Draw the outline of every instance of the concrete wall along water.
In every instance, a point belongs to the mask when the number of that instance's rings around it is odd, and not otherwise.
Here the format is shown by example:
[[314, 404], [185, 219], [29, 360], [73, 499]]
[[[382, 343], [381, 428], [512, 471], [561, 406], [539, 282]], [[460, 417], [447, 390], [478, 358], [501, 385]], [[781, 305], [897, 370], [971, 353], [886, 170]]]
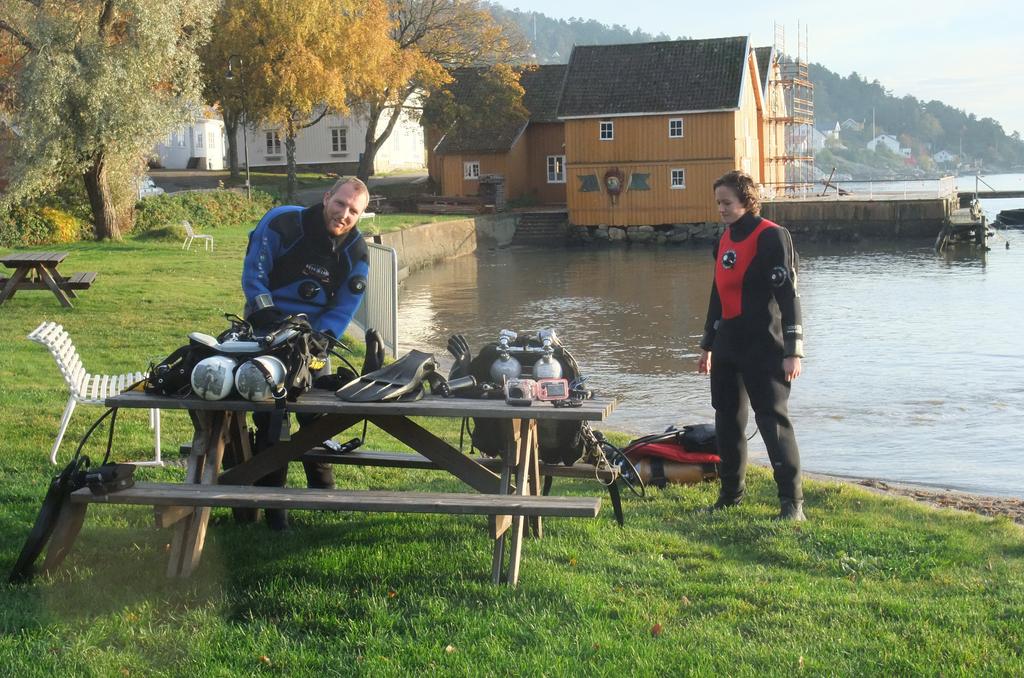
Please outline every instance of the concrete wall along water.
[[503, 247], [510, 243], [515, 232], [517, 216], [508, 214], [474, 216], [473, 217], [425, 224], [400, 231], [382, 234], [380, 238], [381, 244], [395, 249], [398, 256], [399, 280], [403, 279], [410, 273], [443, 260], [473, 253], [479, 247]]

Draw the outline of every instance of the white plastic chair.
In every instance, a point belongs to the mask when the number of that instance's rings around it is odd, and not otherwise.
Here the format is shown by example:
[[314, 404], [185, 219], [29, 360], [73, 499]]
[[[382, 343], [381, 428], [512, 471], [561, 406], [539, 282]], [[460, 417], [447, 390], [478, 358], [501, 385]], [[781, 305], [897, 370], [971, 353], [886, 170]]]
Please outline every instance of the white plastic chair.
[[191, 245], [194, 240], [202, 240], [207, 251], [212, 251], [213, 247], [213, 239], [212, 235], [206, 234], [199, 234], [195, 233], [189, 221], [183, 221], [182, 224], [186, 233], [186, 238], [183, 244], [183, 249], [190, 249]]
[[[56, 465], [58, 451], [76, 404], [103, 405], [105, 398], [115, 396], [133, 384], [145, 378], [146, 374], [139, 372], [118, 375], [88, 374], [70, 337], [61, 325], [48, 321], [41, 324], [29, 334], [28, 338], [47, 347], [54, 358], [70, 390], [70, 396], [61, 419], [59, 431], [50, 455], [50, 462]], [[153, 461], [133, 463], [140, 465], [162, 466], [160, 439], [160, 413], [158, 409], [150, 409], [150, 425], [155, 431], [155, 457]]]

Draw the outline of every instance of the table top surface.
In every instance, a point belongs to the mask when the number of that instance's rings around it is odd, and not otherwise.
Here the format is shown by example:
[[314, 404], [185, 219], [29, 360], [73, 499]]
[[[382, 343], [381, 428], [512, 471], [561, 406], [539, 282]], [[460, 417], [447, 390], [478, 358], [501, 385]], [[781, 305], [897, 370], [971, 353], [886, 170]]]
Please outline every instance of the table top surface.
[[[512, 406], [501, 400], [489, 400], [427, 396], [417, 401], [390, 403], [352, 403], [341, 400], [331, 391], [313, 390], [286, 404], [286, 411], [300, 413], [318, 413], [366, 416], [420, 416], [496, 418], [503, 419], [572, 420], [602, 421], [610, 415], [617, 402], [613, 399], [597, 398], [583, 401], [581, 407], [557, 408], [548, 402], [535, 402], [530, 406]], [[132, 391], [105, 400], [106, 407], [236, 411], [273, 411], [275, 406], [273, 402], [259, 403], [235, 399], [212, 401], [191, 396], [180, 398]]]
[[13, 268], [20, 266], [39, 264], [57, 264], [61, 262], [68, 256], [68, 252], [55, 252], [27, 252], [15, 253], [6, 255], [0, 259], [0, 263], [6, 266]]

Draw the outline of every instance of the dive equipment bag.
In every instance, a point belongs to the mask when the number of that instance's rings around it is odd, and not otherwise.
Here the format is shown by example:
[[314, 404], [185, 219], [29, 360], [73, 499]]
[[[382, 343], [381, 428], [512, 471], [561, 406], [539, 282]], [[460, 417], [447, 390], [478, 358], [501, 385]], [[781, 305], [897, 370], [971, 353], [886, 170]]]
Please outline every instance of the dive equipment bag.
[[[572, 465], [583, 455], [585, 446], [581, 421], [561, 421], [539, 420], [538, 425], [538, 440], [540, 459], [546, 463]], [[471, 440], [474, 447], [486, 455], [495, 456], [504, 455], [501, 421], [494, 419], [474, 418]], [[520, 333], [511, 345], [516, 359], [521, 363], [524, 377], [533, 374], [534, 365], [544, 357], [543, 344], [537, 334]], [[503, 348], [497, 343], [489, 343], [484, 345], [469, 364], [470, 375], [480, 384], [492, 382], [491, 367], [500, 356]], [[580, 368], [574, 357], [556, 339], [552, 347], [553, 351], [551, 358], [561, 366], [562, 376], [571, 384], [581, 378]]]

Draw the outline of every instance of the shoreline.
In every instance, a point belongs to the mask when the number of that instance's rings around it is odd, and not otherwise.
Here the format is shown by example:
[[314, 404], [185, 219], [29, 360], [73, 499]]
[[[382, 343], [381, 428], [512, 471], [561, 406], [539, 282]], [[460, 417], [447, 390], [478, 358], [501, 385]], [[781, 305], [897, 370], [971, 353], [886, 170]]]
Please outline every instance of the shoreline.
[[938, 508], [952, 509], [980, 514], [989, 517], [1005, 516], [1020, 525], [1024, 525], [1024, 499], [1005, 496], [987, 495], [903, 482], [891, 482], [873, 478], [862, 478], [810, 472], [803, 472], [804, 477], [819, 481], [845, 483], [857, 486], [879, 494], [902, 497]]

